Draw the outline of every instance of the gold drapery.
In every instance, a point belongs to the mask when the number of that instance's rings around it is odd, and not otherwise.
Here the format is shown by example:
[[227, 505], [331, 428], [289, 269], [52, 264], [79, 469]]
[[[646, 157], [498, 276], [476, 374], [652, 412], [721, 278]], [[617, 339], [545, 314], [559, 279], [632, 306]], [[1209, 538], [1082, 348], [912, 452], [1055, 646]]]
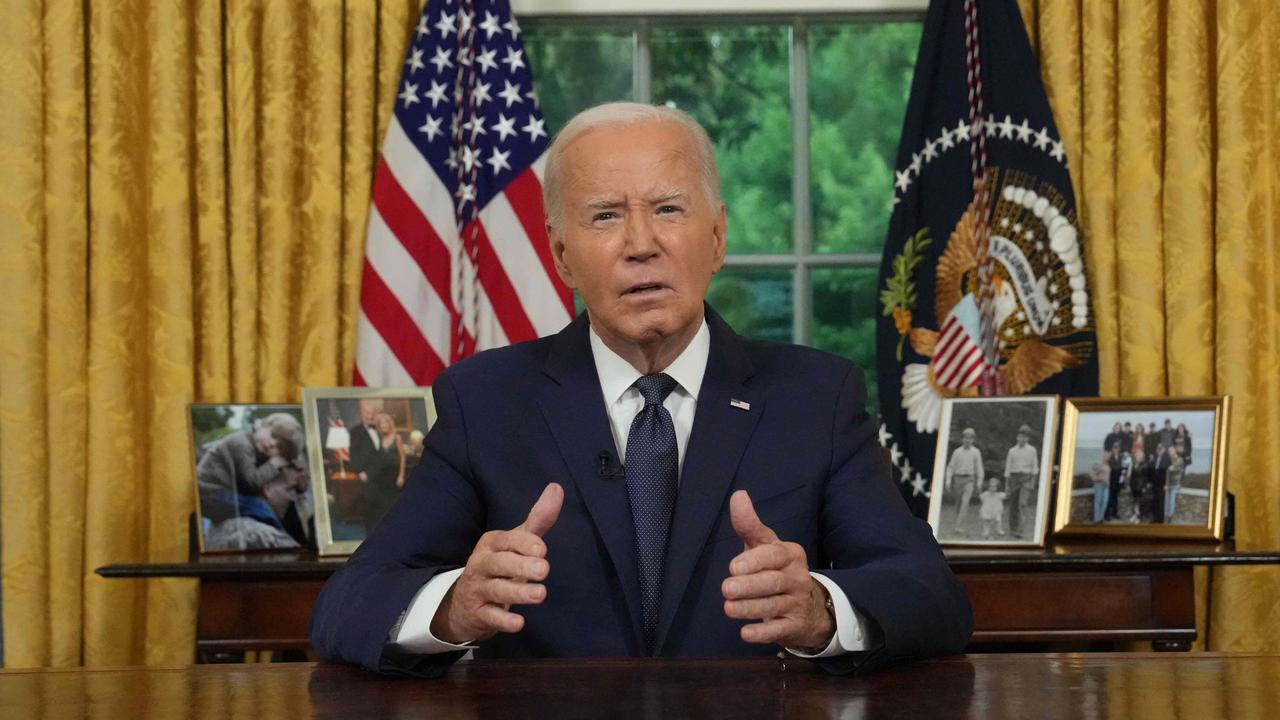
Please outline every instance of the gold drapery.
[[[1106, 396], [1232, 395], [1233, 414], [1226, 472], [1227, 489], [1236, 495], [1236, 533], [1242, 544], [1280, 548], [1280, 243], [1280, 18], [1272, 0], [1019, 0], [1068, 154], [1085, 239], [1098, 332], [1101, 392]], [[1223, 568], [1215, 570], [1210, 592], [1205, 573], [1199, 575], [1200, 634], [1213, 650], [1280, 651], [1280, 568]]]
[[418, 0], [276, 2], [268, 0], [90, 0], [6, 0], [0, 13], [0, 308], [0, 497], [5, 659], [7, 667], [179, 663], [193, 658], [195, 598], [193, 582], [103, 580], [92, 573], [105, 563], [185, 560], [187, 553], [187, 513], [194, 507], [186, 408], [190, 401], [298, 401], [300, 386], [349, 382], [364, 232], [372, 170], [411, 29], [421, 8]]

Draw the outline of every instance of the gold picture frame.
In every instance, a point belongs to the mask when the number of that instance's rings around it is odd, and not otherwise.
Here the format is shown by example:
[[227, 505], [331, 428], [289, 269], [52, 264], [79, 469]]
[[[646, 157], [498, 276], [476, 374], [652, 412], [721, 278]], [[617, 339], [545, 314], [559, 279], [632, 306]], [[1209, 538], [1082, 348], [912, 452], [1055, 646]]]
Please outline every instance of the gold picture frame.
[[[427, 387], [390, 388], [339, 387], [335, 388], [303, 388], [302, 407], [315, 495], [317, 548], [321, 556], [348, 555], [354, 551], [389, 507], [398, 491], [402, 477], [407, 477], [421, 457], [423, 439], [436, 418], [431, 389]], [[390, 416], [390, 426], [394, 441], [390, 446], [374, 445], [377, 429], [364, 441], [357, 433], [369, 433], [363, 418], [368, 408], [376, 407], [371, 422], [376, 425], [380, 412]], [[400, 453], [405, 471], [397, 477], [395, 464], [389, 457]], [[366, 444], [365, 453], [384, 452], [376, 462], [361, 457], [361, 447]]]
[[[1196, 539], [1222, 541], [1225, 485], [1223, 476], [1230, 416], [1230, 396], [1160, 398], [1073, 398], [1066, 400], [1054, 531], [1056, 535], [1122, 537], [1152, 539]], [[1165, 428], [1172, 425], [1172, 436]], [[1136, 428], [1145, 423], [1140, 434]]]
[[[944, 400], [932, 473], [928, 521], [940, 546], [1041, 547], [1044, 543], [1052, 494], [1050, 490], [1057, 428], [1059, 398], [1054, 394], [999, 397], [953, 398]], [[968, 482], [955, 474], [956, 451], [967, 442], [976, 461], [973, 479]], [[1018, 472], [1019, 464], [1034, 463], [1034, 472]]]
[[[189, 445], [191, 451], [195, 500], [194, 530], [199, 554], [214, 554], [305, 549], [312, 547], [315, 541], [310, 524], [314, 510], [314, 496], [308, 480], [306, 445], [288, 450], [287, 444], [275, 443], [271, 453], [285, 452], [294, 455], [277, 471], [267, 471], [274, 476], [259, 493], [246, 494], [243, 462], [256, 463], [258, 467], [248, 466], [256, 475], [268, 463], [268, 454], [250, 449], [256, 440], [237, 436], [251, 437], [259, 420], [272, 425], [272, 416], [283, 414], [293, 419], [294, 432], [302, 433], [303, 425], [302, 405], [298, 404], [263, 403], [189, 403], [187, 413]], [[253, 459], [236, 462], [237, 455]]]

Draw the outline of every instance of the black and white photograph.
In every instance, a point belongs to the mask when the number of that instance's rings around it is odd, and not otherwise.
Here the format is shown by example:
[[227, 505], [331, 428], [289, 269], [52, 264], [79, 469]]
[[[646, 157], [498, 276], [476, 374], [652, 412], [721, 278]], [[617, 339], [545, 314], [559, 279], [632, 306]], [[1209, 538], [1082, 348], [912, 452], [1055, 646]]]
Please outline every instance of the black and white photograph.
[[422, 456], [425, 435], [435, 417], [429, 388], [304, 388], [304, 409], [312, 466], [316, 468], [317, 497], [321, 498], [317, 511], [318, 546], [321, 555], [339, 555], [352, 553], [389, 509]]
[[1048, 482], [1052, 465], [1057, 401], [1055, 395], [1034, 397], [951, 399], [944, 403], [930, 491], [929, 521], [940, 544], [1038, 546], [1043, 543], [1048, 511]]
[[202, 552], [223, 552], [315, 548], [314, 507], [300, 405], [234, 404], [192, 404], [189, 409], [196, 486], [198, 537]]
[[1059, 531], [1162, 536], [1199, 536], [1211, 531], [1221, 512], [1220, 454], [1223, 446], [1218, 434], [1225, 433], [1226, 398], [1176, 398], [1152, 400], [1069, 400], [1064, 430], [1058, 518]]

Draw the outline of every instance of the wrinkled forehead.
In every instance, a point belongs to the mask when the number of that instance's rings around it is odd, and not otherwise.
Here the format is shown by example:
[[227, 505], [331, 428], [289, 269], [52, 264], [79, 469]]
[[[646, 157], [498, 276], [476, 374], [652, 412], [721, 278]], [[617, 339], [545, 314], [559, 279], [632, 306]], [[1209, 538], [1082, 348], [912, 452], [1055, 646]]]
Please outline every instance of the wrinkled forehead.
[[565, 150], [564, 165], [569, 193], [598, 193], [604, 191], [647, 194], [675, 189], [691, 193], [699, 181], [699, 161], [693, 138], [687, 129], [674, 122], [645, 122], [641, 123], [618, 123], [592, 128], [573, 140]]

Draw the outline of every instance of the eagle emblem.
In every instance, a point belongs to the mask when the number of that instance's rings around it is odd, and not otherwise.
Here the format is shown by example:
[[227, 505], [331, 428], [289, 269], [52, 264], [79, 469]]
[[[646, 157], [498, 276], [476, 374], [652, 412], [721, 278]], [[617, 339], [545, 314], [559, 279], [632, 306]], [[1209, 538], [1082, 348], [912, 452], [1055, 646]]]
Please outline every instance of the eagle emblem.
[[[1052, 187], [1021, 171], [1006, 172], [990, 217], [990, 254], [994, 262], [994, 326], [997, 331], [996, 375], [1003, 395], [1022, 395], [1059, 372], [1082, 365], [1093, 351], [1091, 341], [1072, 342], [1072, 335], [1092, 332], [1089, 298], [1074, 213]], [[898, 333], [925, 362], [907, 362], [902, 372], [901, 405], [918, 432], [936, 432], [944, 398], [975, 396], [984, 373], [990, 368], [979, 344], [977, 229], [975, 206], [971, 203], [957, 222], [935, 267], [934, 317], [939, 320], [939, 328], [913, 327], [911, 317], [915, 292], [908, 276], [909, 292], [881, 293], [886, 315], [893, 314]], [[917, 255], [922, 254], [919, 232], [915, 237]], [[910, 242], [904, 247], [904, 256], [914, 251]], [[907, 257], [903, 270], [915, 269]]]

